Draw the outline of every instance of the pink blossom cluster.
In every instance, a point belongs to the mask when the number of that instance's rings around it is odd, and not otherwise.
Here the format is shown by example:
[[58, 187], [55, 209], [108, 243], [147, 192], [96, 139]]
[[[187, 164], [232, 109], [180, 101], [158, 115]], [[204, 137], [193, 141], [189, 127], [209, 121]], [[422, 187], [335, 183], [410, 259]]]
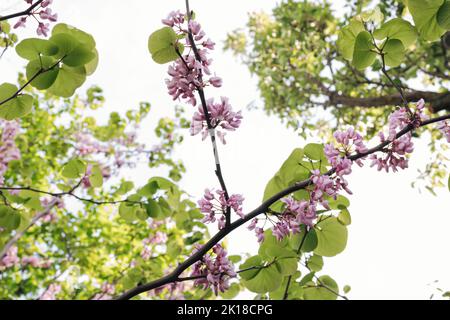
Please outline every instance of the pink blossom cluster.
[[62, 288], [59, 284], [53, 283], [49, 285], [49, 286], [43, 293], [40, 297], [39, 300], [56, 300], [56, 296], [60, 291], [61, 293]]
[[101, 290], [101, 293], [97, 293], [92, 299], [93, 300], [110, 300], [112, 299], [115, 292], [115, 286], [112, 284], [107, 283], [103, 283], [100, 290]]
[[415, 112], [411, 115], [411, 111], [403, 107], [399, 109], [392, 113], [389, 117], [389, 133], [388, 140], [391, 141], [395, 140], [397, 133], [403, 129], [410, 124], [415, 128], [419, 127], [421, 122], [427, 119], [427, 117], [424, 113], [425, 107], [425, 101], [421, 98], [416, 104], [416, 108]]
[[0, 125], [3, 129], [0, 142], [0, 185], [4, 184], [4, 175], [7, 170], [9, 162], [15, 160], [19, 160], [21, 156], [20, 151], [16, 145], [15, 140], [16, 137], [19, 132], [20, 127], [17, 121], [10, 121], [0, 120]]
[[[184, 46], [189, 49], [187, 54], [183, 55], [178, 59], [169, 67], [168, 72], [170, 78], [165, 81], [170, 94], [174, 100], [181, 99], [189, 103], [193, 106], [197, 106], [196, 92], [208, 85], [218, 88], [222, 86], [222, 80], [221, 78], [211, 74], [210, 67], [212, 60], [208, 56], [210, 51], [214, 50], [215, 44], [211, 39], [207, 38], [205, 33], [198, 22], [191, 20], [187, 23], [186, 16], [178, 11], [173, 11], [162, 22], [166, 25], [173, 28], [178, 34], [184, 36]], [[219, 126], [223, 129], [233, 131], [239, 127], [242, 117], [241, 112], [233, 112], [227, 98], [222, 98], [220, 103], [214, 103], [213, 99], [206, 101], [207, 115], [202, 105], [193, 116], [191, 127], [191, 135], [195, 135], [201, 132], [204, 140], [208, 134], [208, 129], [212, 129]], [[218, 130], [218, 137], [225, 144], [224, 133]], [[208, 117], [212, 128], [208, 128], [206, 117]], [[192, 38], [195, 43], [191, 43], [189, 33], [192, 33]], [[195, 44], [196, 50], [192, 50]], [[208, 78], [204, 79], [205, 74]]]
[[192, 277], [200, 277], [194, 281], [194, 285], [199, 286], [203, 286], [204, 289], [211, 288], [216, 295], [220, 292], [225, 292], [229, 287], [229, 279], [236, 276], [234, 266], [228, 259], [226, 250], [219, 244], [216, 244], [212, 249], [215, 257], [209, 254], [204, 255], [201, 260], [200, 260], [193, 265]]
[[425, 103], [423, 98], [416, 103], [416, 111], [411, 116], [411, 111], [405, 108], [401, 108], [390, 115], [389, 120], [389, 136], [386, 138], [382, 132], [379, 133], [380, 142], [391, 142], [383, 151], [382, 155], [371, 154], [370, 159], [372, 160], [371, 167], [375, 166], [379, 172], [384, 169], [387, 173], [391, 170], [396, 173], [400, 169], [406, 169], [408, 166], [408, 161], [407, 154], [413, 153], [414, 145], [412, 141], [412, 134], [409, 132], [396, 139], [398, 133], [411, 124], [415, 128], [419, 127], [422, 121], [428, 118], [424, 114]]
[[[342, 187], [339, 183], [340, 178], [332, 178], [326, 175], [322, 175], [319, 170], [313, 170], [310, 178], [312, 183], [311, 188], [306, 190], [309, 192], [309, 200], [303, 200], [299, 201], [289, 197], [280, 200], [286, 205], [281, 215], [277, 216], [278, 220], [275, 224], [272, 230], [273, 235], [279, 240], [281, 240], [289, 235], [299, 233], [301, 224], [312, 227], [317, 217], [317, 212], [319, 205], [326, 209], [330, 209], [327, 199], [328, 197], [336, 198]], [[264, 241], [264, 233], [263, 228], [257, 228], [258, 221], [254, 219], [249, 226], [249, 230], [254, 230], [259, 242]]]
[[[384, 150], [382, 155], [373, 154], [368, 158], [372, 160], [371, 167], [376, 166], [377, 170], [380, 171], [384, 169], [387, 173], [391, 168], [393, 172], [397, 172], [399, 168], [404, 169], [408, 168], [408, 159], [406, 155], [413, 152], [414, 146], [412, 141], [412, 137], [410, 132], [395, 140]], [[383, 133], [379, 132], [379, 137], [381, 142], [385, 142], [387, 141]]]
[[158, 230], [155, 234], [143, 240], [143, 244], [144, 246], [142, 251], [141, 252], [141, 257], [145, 260], [151, 259], [150, 258], [152, 254], [152, 245], [156, 245], [163, 244], [167, 241], [167, 234], [163, 232], [159, 231]]
[[[207, 102], [207, 107], [211, 124], [211, 126], [215, 129], [219, 127], [229, 131], [233, 131], [240, 127], [242, 116], [241, 111], [235, 112], [233, 111], [228, 99], [225, 97], [221, 97], [221, 101], [218, 103], [214, 103], [214, 99], [209, 99]], [[191, 123], [190, 134], [195, 135], [202, 132], [202, 138], [205, 139], [208, 134], [208, 127], [204, 111], [201, 105], [198, 108], [198, 112], [195, 112]], [[225, 137], [226, 133], [217, 130], [217, 135], [224, 145], [226, 144]]]
[[437, 127], [442, 133], [446, 138], [447, 142], [450, 143], [450, 123], [447, 121], [442, 121], [438, 123]]
[[251, 231], [254, 230], [258, 242], [260, 243], [264, 241], [264, 230], [262, 227], [258, 227], [257, 225], [260, 219], [254, 218], [251, 222], [247, 228]]
[[18, 256], [18, 248], [15, 246], [11, 246], [6, 252], [4, 256], [0, 260], [0, 271], [6, 269], [16, 266], [20, 266], [25, 267], [29, 265], [34, 268], [38, 268], [47, 269], [52, 266], [52, 262], [49, 260], [43, 259], [35, 255], [31, 256], [28, 256], [20, 258]]
[[[84, 157], [88, 156], [98, 156], [96, 160], [101, 164], [102, 175], [104, 179], [109, 179], [113, 173], [114, 170], [119, 169], [125, 165], [132, 168], [135, 164], [135, 161], [129, 161], [127, 155], [126, 149], [133, 147], [138, 155], [140, 154], [144, 154], [144, 145], [136, 142], [137, 136], [135, 132], [130, 132], [126, 134], [126, 137], [119, 137], [107, 142], [102, 142], [95, 138], [91, 133], [85, 132], [80, 132], [75, 135], [75, 153], [80, 156]], [[89, 174], [84, 181], [88, 186], [89, 182], [88, 180]], [[112, 158], [112, 163], [104, 162]], [[106, 159], [102, 158], [98, 158], [103, 155]]]
[[18, 250], [16, 246], [11, 246], [6, 252], [4, 256], [0, 259], [0, 270], [2, 270], [16, 266], [20, 264], [20, 258], [17, 256]]
[[[210, 189], [206, 189], [204, 196], [198, 203], [201, 212], [205, 214], [205, 216], [202, 221], [204, 223], [213, 223], [217, 221], [219, 230], [225, 227], [226, 220], [225, 215], [228, 208], [232, 209], [232, 210], [243, 219], [244, 215], [242, 209], [242, 205], [244, 200], [243, 196], [239, 194], [234, 194], [229, 197], [228, 202], [225, 198], [225, 192], [222, 190], [216, 190], [217, 197]], [[216, 217], [218, 214], [219, 218]]]
[[[25, 27], [28, 17], [33, 16], [38, 22], [38, 26], [36, 31], [38, 36], [43, 36], [47, 37], [50, 30], [49, 28], [50, 24], [42, 21], [48, 20], [50, 22], [56, 22], [58, 17], [57, 13], [53, 13], [51, 8], [49, 8], [53, 1], [54, 0], [44, 0], [26, 16], [20, 18], [18, 22], [14, 26], [14, 28]], [[33, 0], [23, 0], [27, 3], [31, 5], [33, 4]]]
[[26, 266], [29, 265], [34, 268], [38, 268], [47, 269], [51, 267], [52, 266], [52, 262], [49, 260], [41, 259], [40, 257], [36, 256], [28, 256], [22, 258], [21, 261], [22, 266]]
[[168, 73], [171, 78], [166, 81], [169, 93], [175, 100], [180, 98], [185, 100], [194, 106], [196, 105], [195, 91], [199, 88], [205, 87], [208, 83], [216, 87], [220, 87], [222, 83], [221, 79], [215, 76], [211, 76], [207, 81], [203, 80], [203, 75], [211, 75], [209, 67], [212, 61], [208, 57], [209, 51], [214, 49], [215, 43], [210, 39], [205, 39], [205, 32], [201, 29], [201, 25], [197, 22], [192, 20], [186, 26], [186, 20], [184, 15], [178, 11], [173, 11], [167, 18], [162, 20], [163, 23], [175, 29], [177, 33], [184, 36], [185, 41], [184, 45], [189, 48], [192, 47], [188, 34], [191, 32], [196, 46], [200, 48], [197, 51], [200, 61], [197, 60], [194, 51], [189, 49], [189, 53], [184, 55], [175, 61], [169, 68]]
[[[362, 137], [359, 133], [355, 131], [353, 127], [349, 127], [346, 131], [336, 131], [333, 135], [338, 145], [326, 144], [324, 148], [324, 152], [331, 166], [336, 170], [336, 174], [341, 177], [350, 174], [351, 172], [352, 161], [347, 157], [355, 152], [359, 153], [363, 153], [368, 150], [363, 141]], [[357, 162], [362, 167], [362, 162], [360, 158]]]
[[[63, 199], [61, 198], [54, 198], [51, 200], [48, 198], [45, 198], [41, 199], [41, 204], [45, 209], [49, 206], [51, 201], [55, 201], [55, 204], [56, 208], [60, 209], [64, 209], [65, 208], [65, 204]], [[45, 223], [49, 223], [56, 222], [58, 219], [56, 212], [53, 210], [49, 210], [49, 212], [40, 219]]]

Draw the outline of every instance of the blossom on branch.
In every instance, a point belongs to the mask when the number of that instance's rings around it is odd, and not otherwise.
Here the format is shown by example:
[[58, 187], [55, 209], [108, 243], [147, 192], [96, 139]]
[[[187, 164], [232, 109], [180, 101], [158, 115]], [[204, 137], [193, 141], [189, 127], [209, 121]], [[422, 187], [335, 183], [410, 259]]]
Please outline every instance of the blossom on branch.
[[202, 221], [204, 223], [210, 223], [218, 222], [218, 228], [222, 230], [225, 226], [226, 218], [226, 213], [228, 209], [232, 209], [232, 210], [243, 219], [244, 215], [242, 210], [242, 206], [244, 199], [242, 195], [236, 194], [231, 195], [228, 200], [225, 197], [225, 192], [222, 190], [216, 190], [216, 195], [210, 190], [206, 188], [204, 196], [198, 203], [201, 212], [205, 214], [205, 216]]
[[214, 255], [206, 254], [198, 261], [193, 266], [192, 277], [200, 277], [194, 281], [194, 285], [199, 286], [203, 286], [204, 289], [211, 288], [216, 295], [220, 292], [225, 292], [229, 287], [229, 279], [236, 276], [234, 266], [228, 259], [226, 250], [219, 244], [217, 244], [212, 248]]
[[[211, 125], [214, 129], [219, 128], [230, 131], [233, 131], [240, 127], [242, 116], [241, 111], [235, 112], [233, 111], [228, 99], [225, 97], [221, 97], [221, 101], [218, 103], [214, 103], [214, 99], [209, 99], [207, 102], [207, 106]], [[208, 134], [208, 127], [206, 121], [206, 117], [202, 106], [198, 106], [198, 111], [194, 113], [190, 130], [191, 135], [195, 135], [202, 132], [202, 138], [205, 139]], [[226, 133], [218, 130], [217, 134], [222, 143], [226, 144], [225, 138]]]
[[[44, 0], [35, 8], [27, 13], [27, 15], [20, 18], [17, 23], [14, 24], [14, 28], [26, 27], [27, 18], [31, 16], [38, 22], [38, 26], [36, 30], [37, 35], [47, 37], [50, 31], [49, 26], [51, 25], [42, 21], [48, 20], [50, 22], [56, 22], [58, 18], [57, 13], [53, 13], [51, 8], [49, 8], [53, 1], [54, 0]], [[33, 5], [33, 0], [24, 0], [28, 5]]]

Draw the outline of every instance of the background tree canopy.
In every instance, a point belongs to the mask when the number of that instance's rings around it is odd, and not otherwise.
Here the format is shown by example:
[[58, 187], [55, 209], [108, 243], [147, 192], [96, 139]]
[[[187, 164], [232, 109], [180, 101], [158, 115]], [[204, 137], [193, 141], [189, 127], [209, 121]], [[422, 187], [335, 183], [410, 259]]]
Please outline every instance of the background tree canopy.
[[[152, 129], [146, 125], [145, 118], [156, 111], [147, 101], [120, 112], [103, 111], [107, 102], [100, 86], [86, 86], [86, 82], [97, 70], [103, 54], [94, 36], [76, 26], [59, 21], [51, 0], [24, 0], [23, 10], [0, 15], [0, 60], [6, 52], [20, 58], [23, 65], [15, 80], [0, 80], [0, 299], [196, 299], [234, 298], [245, 290], [257, 299], [333, 300], [346, 298], [351, 289], [325, 274], [324, 263], [345, 251], [352, 219], [349, 207], [352, 187], [346, 179], [354, 167], [371, 161], [375, 169], [393, 172], [407, 168], [416, 138], [429, 140], [430, 160], [417, 179], [433, 194], [436, 188], [450, 187], [448, 143], [450, 139], [450, 53], [450, 0], [347, 1], [343, 17], [335, 14], [329, 1], [282, 1], [269, 13], [250, 13], [248, 26], [230, 33], [224, 46], [242, 60], [257, 78], [264, 111], [278, 117], [310, 144], [292, 147], [292, 151], [270, 176], [255, 208], [244, 207], [244, 196], [231, 189], [240, 183], [229, 184], [219, 156], [226, 133], [239, 136], [243, 115], [226, 96], [212, 97], [223, 85], [210, 56], [216, 45], [207, 35], [194, 8], [182, 1], [143, 42], [147, 42], [147, 59], [155, 64], [168, 64], [167, 73], [160, 76], [176, 105], [170, 115], [154, 119]], [[204, 179], [207, 171], [215, 177], [216, 187], [207, 187], [202, 196], [180, 187], [187, 168], [174, 154], [184, 141], [187, 132], [208, 144], [212, 152], [201, 158], [204, 172], [195, 179]], [[256, 234], [257, 252], [229, 256], [226, 239], [241, 227]], [[143, 164], [152, 170], [150, 176], [125, 179], [124, 173]], [[37, 36], [21, 39], [21, 29], [35, 27]], [[153, 135], [153, 147], [138, 137]], [[251, 161], [264, 161], [264, 149]], [[442, 298], [450, 294], [440, 288]]]
[[[410, 1], [414, 6], [412, 18], [404, 1], [353, 1], [347, 0], [344, 17], [334, 14], [331, 10], [329, 1], [283, 1], [274, 9], [272, 14], [262, 13], [250, 14], [247, 26], [228, 34], [225, 48], [234, 52], [257, 78], [264, 103], [261, 108], [279, 117], [304, 137], [313, 136], [319, 133], [325, 136], [341, 125], [354, 125], [368, 137], [374, 136], [386, 122], [386, 118], [403, 100], [394, 85], [402, 87], [407, 101], [417, 101], [422, 98], [426, 100], [429, 113], [439, 115], [449, 111], [450, 105], [449, 83], [450, 77], [450, 34], [437, 23], [438, 11], [445, 1]], [[382, 25], [378, 34], [381, 41], [388, 35], [393, 39], [402, 39], [404, 45], [397, 63], [390, 66], [389, 73], [395, 84], [391, 83], [381, 71], [382, 65], [379, 59], [372, 59], [367, 68], [360, 70], [352, 61], [356, 35], [364, 28], [355, 18], [364, 11], [368, 27], [375, 28]], [[430, 144], [430, 162], [420, 174], [420, 179], [425, 179], [424, 184], [431, 192], [434, 187], [446, 185], [448, 159], [447, 146], [438, 145], [442, 134], [434, 128], [428, 128], [432, 137]], [[431, 8], [429, 24], [434, 23], [430, 28], [427, 23], [417, 30], [412, 24], [421, 22], [421, 6]], [[443, 20], [449, 19], [441, 14]]]

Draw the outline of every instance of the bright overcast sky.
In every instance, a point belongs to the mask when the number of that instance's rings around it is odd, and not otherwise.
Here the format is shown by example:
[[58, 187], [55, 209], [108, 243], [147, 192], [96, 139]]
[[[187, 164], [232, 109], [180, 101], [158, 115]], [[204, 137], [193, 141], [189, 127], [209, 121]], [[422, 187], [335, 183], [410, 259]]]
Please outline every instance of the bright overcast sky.
[[[435, 290], [429, 284], [436, 280], [445, 290], [450, 290], [450, 254], [448, 247], [450, 240], [450, 203], [448, 190], [438, 190], [436, 197], [411, 188], [410, 184], [427, 162], [428, 152], [425, 140], [417, 144], [408, 170], [395, 174], [380, 173], [370, 168], [356, 169], [348, 180], [354, 193], [350, 198], [353, 223], [349, 228], [349, 240], [346, 250], [335, 258], [325, 258], [325, 267], [321, 274], [328, 274], [336, 279], [341, 288], [347, 284], [351, 286], [350, 299], [427, 299]], [[167, 94], [164, 82], [167, 66], [159, 66], [152, 62], [147, 50], [147, 40], [150, 33], [161, 26], [160, 20], [172, 10], [183, 9], [184, 1], [105, 0], [54, 0], [53, 10], [58, 13], [60, 21], [73, 25], [92, 34], [95, 38], [100, 55], [99, 69], [88, 80], [86, 86], [97, 84], [103, 88], [107, 101], [104, 111], [96, 111], [100, 120], [108, 113], [137, 107], [140, 101], [150, 101], [154, 109], [140, 131], [141, 138], [150, 146], [156, 143], [152, 133], [156, 121], [160, 116], [172, 114], [174, 103]], [[224, 53], [221, 48], [227, 33], [246, 24], [249, 12], [263, 10], [268, 12], [280, 1], [266, 0], [226, 1], [192, 0], [191, 5], [208, 36], [220, 44], [214, 54], [215, 61], [211, 69], [224, 79], [224, 86], [219, 90], [208, 89], [207, 96], [227, 95], [235, 109], [243, 109], [244, 117], [242, 127], [236, 132], [227, 134], [228, 145], [219, 147], [226, 182], [231, 193], [243, 193], [246, 199], [244, 209], [248, 212], [260, 203], [265, 185], [292, 150], [305, 144], [294, 132], [285, 128], [276, 117], [266, 117], [261, 111], [248, 111], [244, 109], [251, 102], [261, 104], [257, 88], [247, 69], [229, 53]], [[187, 135], [184, 144], [178, 148], [174, 156], [183, 160], [188, 170], [182, 181], [182, 187], [197, 199], [206, 187], [217, 187], [210, 144], [198, 136], [192, 137]], [[229, 251], [233, 253], [256, 252], [257, 246], [254, 234], [243, 229], [228, 236]], [[0, 61], [0, 82], [15, 82], [17, 71], [23, 70], [24, 63], [10, 50]], [[151, 173], [143, 167], [125, 174], [137, 184], [145, 182]], [[0, 13], [10, 12], [23, 7], [23, 0], [1, 0]], [[20, 30], [20, 37], [32, 36], [34, 30]], [[242, 294], [243, 298], [252, 297], [252, 294]], [[340, 1], [335, 1], [338, 9]]]

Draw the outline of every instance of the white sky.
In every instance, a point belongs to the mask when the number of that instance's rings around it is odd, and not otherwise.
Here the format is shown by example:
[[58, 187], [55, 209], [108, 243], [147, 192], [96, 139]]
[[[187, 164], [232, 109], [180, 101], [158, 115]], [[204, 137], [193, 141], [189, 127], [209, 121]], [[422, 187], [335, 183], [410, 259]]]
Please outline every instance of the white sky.
[[[448, 248], [450, 241], [450, 204], [448, 190], [438, 190], [438, 197], [420, 193], [410, 187], [410, 183], [429, 158], [425, 142], [420, 142], [416, 148], [407, 171], [395, 174], [384, 174], [368, 168], [355, 169], [349, 181], [354, 194], [350, 199], [353, 223], [349, 228], [349, 240], [346, 250], [335, 258], [325, 258], [325, 268], [321, 274], [330, 274], [340, 286], [351, 285], [350, 299], [427, 299], [434, 290], [428, 284], [436, 280], [445, 290], [450, 290], [450, 252]], [[141, 130], [141, 136], [150, 146], [155, 143], [152, 131], [159, 116], [172, 114], [174, 103], [167, 94], [164, 82], [167, 66], [160, 66], [152, 62], [147, 50], [147, 40], [150, 33], [161, 26], [160, 22], [172, 9], [183, 9], [184, 1], [102, 0], [55, 0], [52, 7], [59, 16], [59, 20], [91, 33], [95, 37], [100, 55], [99, 69], [88, 80], [86, 85], [97, 84], [103, 88], [107, 101], [106, 108], [97, 112], [99, 119], [112, 111], [121, 111], [137, 107], [140, 101], [152, 102], [153, 110]], [[228, 145], [219, 147], [226, 182], [231, 193], [243, 193], [246, 199], [244, 208], [248, 212], [259, 204], [265, 185], [292, 150], [305, 144], [295, 133], [285, 128], [276, 117], [266, 117], [261, 111], [244, 111], [244, 122], [237, 132], [227, 134]], [[222, 89], [207, 89], [207, 96], [227, 95], [235, 109], [244, 109], [250, 102], [259, 101], [259, 92], [246, 67], [239, 63], [232, 55], [220, 50], [227, 33], [246, 24], [248, 12], [262, 10], [269, 12], [279, 1], [268, 0], [222, 1], [192, 0], [191, 5], [208, 35], [220, 45], [214, 54], [215, 62], [211, 69], [225, 80]], [[175, 158], [182, 158], [188, 170], [181, 183], [182, 187], [197, 199], [202, 196], [204, 187], [218, 187], [213, 169], [214, 163], [210, 143], [201, 141], [200, 136], [192, 137], [187, 134], [184, 144], [176, 150]], [[230, 253], [256, 252], [257, 246], [255, 236], [244, 228], [228, 236]], [[0, 61], [0, 82], [15, 82], [17, 73], [25, 64], [10, 50]], [[127, 177], [139, 184], [145, 182], [150, 173], [145, 167], [127, 173]], [[22, 0], [2, 0], [0, 10], [6, 8], [10, 12], [23, 7]], [[20, 30], [21, 38], [33, 36], [33, 30]], [[251, 298], [253, 294], [241, 294], [243, 298]]]

